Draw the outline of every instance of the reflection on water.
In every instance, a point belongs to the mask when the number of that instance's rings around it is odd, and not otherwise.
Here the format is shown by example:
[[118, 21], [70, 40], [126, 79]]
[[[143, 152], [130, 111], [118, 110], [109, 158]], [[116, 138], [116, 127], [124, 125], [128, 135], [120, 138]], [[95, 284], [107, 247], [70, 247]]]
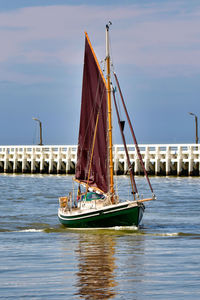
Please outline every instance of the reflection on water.
[[118, 283], [118, 292], [122, 299], [130, 300], [137, 299], [141, 299], [141, 288], [143, 288], [143, 284], [145, 280], [146, 248], [146, 244], [148, 237], [144, 235], [139, 232], [134, 231], [129, 235], [125, 234], [118, 237], [116, 248], [116, 255], [117, 261], [116, 259], [117, 269], [116, 280]]
[[[0, 254], [0, 299], [42, 299], [55, 300], [102, 299], [143, 300], [166, 299], [200, 299], [199, 279], [200, 261], [200, 192], [200, 178], [177, 178], [153, 177], [152, 182], [159, 200], [147, 203], [143, 221], [143, 227], [138, 230], [131, 229], [77, 230], [68, 230], [60, 225], [57, 216], [57, 198], [71, 188], [71, 177], [65, 176], [24, 176], [0, 175], [1, 194], [0, 199], [0, 237], [1, 241]], [[125, 195], [128, 190], [128, 178], [120, 177], [119, 182]], [[137, 178], [139, 185], [143, 186], [143, 178]]]
[[77, 259], [79, 263], [78, 266], [77, 278], [77, 283], [76, 285], [78, 289], [77, 295], [86, 299], [107, 299], [111, 298], [115, 296], [115, 292], [114, 288], [116, 284], [114, 277], [115, 263], [115, 236], [102, 235], [84, 234], [80, 236], [78, 248], [76, 252]]

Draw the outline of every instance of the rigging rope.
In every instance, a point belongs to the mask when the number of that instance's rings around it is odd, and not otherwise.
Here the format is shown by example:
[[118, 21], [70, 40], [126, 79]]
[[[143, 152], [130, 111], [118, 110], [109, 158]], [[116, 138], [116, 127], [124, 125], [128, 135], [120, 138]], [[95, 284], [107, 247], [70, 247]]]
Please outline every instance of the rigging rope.
[[122, 127], [120, 121], [120, 119], [117, 105], [115, 97], [115, 92], [113, 88], [113, 97], [116, 111], [118, 120], [118, 122], [120, 129], [121, 134], [123, 142], [126, 155], [128, 164], [129, 171], [131, 182], [132, 191], [134, 198], [135, 201], [135, 193], [138, 193], [137, 187], [135, 181], [132, 168], [129, 155], [128, 150], [126, 144], [125, 138]]
[[143, 161], [138, 144], [136, 138], [131, 122], [127, 111], [126, 107], [121, 90], [120, 88], [118, 79], [116, 73], [114, 73], [114, 75], [119, 91], [121, 98], [122, 103], [124, 108], [129, 125], [132, 135], [135, 145], [138, 156], [145, 175], [151, 191], [154, 196], [154, 194], [153, 189], [151, 185], [150, 180], [149, 180], [147, 172], [144, 165]]
[[96, 121], [94, 134], [92, 147], [92, 151], [90, 159], [88, 174], [87, 184], [86, 191], [86, 197], [87, 195], [89, 185], [89, 181], [91, 169], [92, 162], [94, 150], [96, 135], [97, 129], [99, 118], [99, 110], [98, 112]]

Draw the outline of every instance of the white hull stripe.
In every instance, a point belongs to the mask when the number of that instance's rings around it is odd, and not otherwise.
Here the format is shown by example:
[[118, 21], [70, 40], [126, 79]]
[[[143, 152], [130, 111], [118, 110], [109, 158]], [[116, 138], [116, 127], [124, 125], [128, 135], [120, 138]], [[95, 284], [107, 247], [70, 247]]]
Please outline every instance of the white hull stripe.
[[101, 214], [97, 213], [95, 214], [90, 215], [79, 217], [74, 218], [70, 218], [63, 216], [59, 215], [61, 214], [58, 215], [60, 219], [64, 220], [69, 221], [77, 220], [84, 219], [96, 216], [99, 216]]

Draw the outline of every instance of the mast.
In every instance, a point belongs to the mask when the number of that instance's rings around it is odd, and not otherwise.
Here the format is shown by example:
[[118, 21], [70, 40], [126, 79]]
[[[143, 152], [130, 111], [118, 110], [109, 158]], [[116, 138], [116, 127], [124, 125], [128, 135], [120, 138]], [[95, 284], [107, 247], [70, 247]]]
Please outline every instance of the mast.
[[113, 156], [112, 149], [113, 151], [112, 136], [112, 116], [111, 97], [111, 92], [110, 73], [110, 60], [109, 41], [109, 28], [112, 23], [109, 20], [109, 22], [106, 26], [106, 53], [107, 73], [107, 92], [108, 112], [108, 126], [109, 152], [109, 176], [110, 178], [109, 191], [111, 195], [111, 200], [113, 204], [114, 202], [113, 196], [114, 192], [114, 188], [113, 169]]

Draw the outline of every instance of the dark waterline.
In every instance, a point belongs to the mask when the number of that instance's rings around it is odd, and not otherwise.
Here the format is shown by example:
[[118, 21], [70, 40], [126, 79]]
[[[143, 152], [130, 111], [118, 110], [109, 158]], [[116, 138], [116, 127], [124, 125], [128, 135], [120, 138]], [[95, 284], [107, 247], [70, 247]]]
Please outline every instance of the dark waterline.
[[[68, 230], [60, 225], [57, 218], [58, 197], [67, 194], [72, 186], [71, 176], [51, 175], [0, 175], [1, 194], [0, 199], [0, 295], [0, 299], [135, 299], [200, 299], [200, 192], [200, 178], [152, 177], [151, 181], [157, 195], [157, 201], [146, 203], [146, 209], [141, 228], [121, 228], [98, 230]], [[123, 197], [129, 197], [128, 188], [129, 184], [127, 176], [117, 177], [118, 187]], [[142, 189], [145, 182], [144, 177], [137, 177], [139, 189], [144, 195], [148, 195], [147, 185]]]

